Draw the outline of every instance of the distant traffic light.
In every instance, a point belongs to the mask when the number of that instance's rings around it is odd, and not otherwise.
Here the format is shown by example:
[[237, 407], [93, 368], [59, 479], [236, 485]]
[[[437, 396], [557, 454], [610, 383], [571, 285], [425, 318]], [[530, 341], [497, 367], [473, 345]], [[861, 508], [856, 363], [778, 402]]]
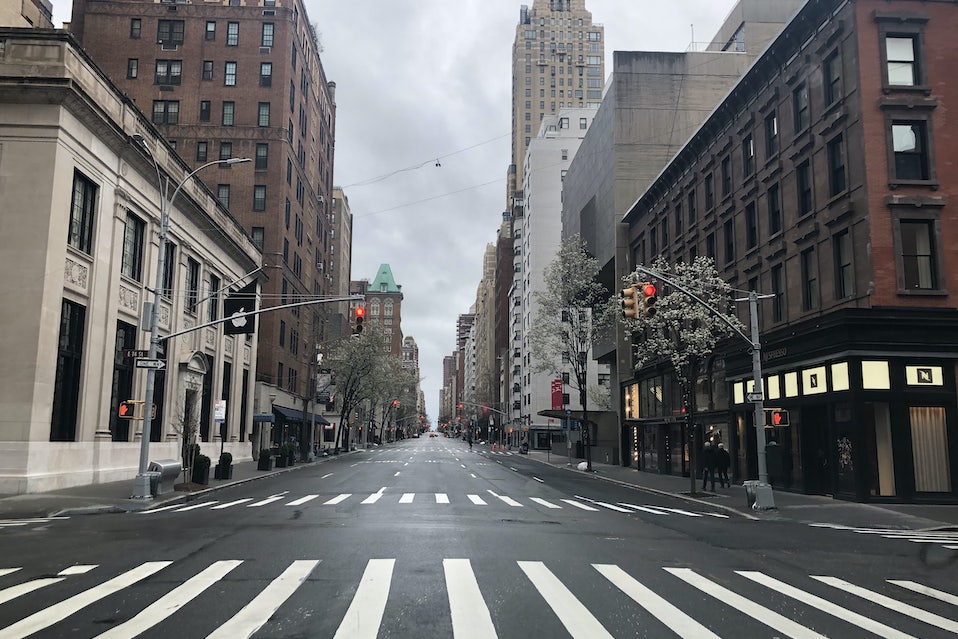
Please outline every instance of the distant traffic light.
[[656, 295], [656, 286], [650, 282], [646, 282], [639, 285], [639, 290], [642, 297], [641, 310], [641, 314], [649, 318], [653, 317], [656, 311], [655, 306], [657, 300]]
[[787, 410], [777, 409], [765, 409], [764, 413], [765, 415], [765, 426], [785, 426], [789, 425], [789, 415]]
[[365, 312], [365, 307], [360, 306], [355, 309], [354, 316], [354, 322], [353, 335], [359, 335], [363, 332], [363, 328]]
[[637, 318], [639, 307], [639, 288], [634, 284], [622, 290], [620, 294], [623, 316], [627, 318]]

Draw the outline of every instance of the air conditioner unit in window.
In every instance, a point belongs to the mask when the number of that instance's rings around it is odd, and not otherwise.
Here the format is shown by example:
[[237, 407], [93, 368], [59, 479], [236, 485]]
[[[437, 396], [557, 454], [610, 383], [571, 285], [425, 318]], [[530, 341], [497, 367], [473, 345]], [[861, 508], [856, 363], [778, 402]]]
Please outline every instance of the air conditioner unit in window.
[[260, 47], [258, 51], [262, 54], [269, 54], [271, 51], [271, 47]]

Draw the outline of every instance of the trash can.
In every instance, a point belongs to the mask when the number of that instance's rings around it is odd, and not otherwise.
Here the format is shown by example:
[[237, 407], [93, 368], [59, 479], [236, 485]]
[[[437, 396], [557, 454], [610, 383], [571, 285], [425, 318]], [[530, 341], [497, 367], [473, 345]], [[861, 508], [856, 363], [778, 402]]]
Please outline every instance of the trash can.
[[152, 496], [158, 496], [159, 485], [161, 473], [157, 471], [148, 471], [144, 474], [149, 478], [150, 486], [150, 492]]
[[762, 510], [775, 509], [774, 500], [772, 493], [772, 489], [769, 484], [756, 480], [748, 480], [742, 483], [746, 492], [747, 506], [754, 510]]
[[181, 470], [181, 465], [179, 461], [170, 459], [151, 461], [148, 467], [149, 473], [155, 473], [160, 476], [155, 479], [156, 485], [154, 490], [154, 477], [150, 474], [151, 490], [153, 496], [164, 494], [174, 490], [174, 483]]

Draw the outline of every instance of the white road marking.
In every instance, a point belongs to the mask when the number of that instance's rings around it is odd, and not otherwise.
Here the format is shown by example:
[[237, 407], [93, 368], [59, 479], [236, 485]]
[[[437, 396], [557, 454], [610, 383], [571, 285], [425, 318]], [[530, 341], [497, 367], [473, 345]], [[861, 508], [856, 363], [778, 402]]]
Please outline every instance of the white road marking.
[[244, 498], [233, 501], [220, 504], [212, 507], [211, 510], [218, 509], [224, 509], [236, 505], [252, 501], [252, 498]]
[[594, 568], [618, 588], [683, 639], [720, 639], [715, 634], [657, 594], [614, 565], [593, 564]]
[[573, 506], [587, 511], [598, 512], [598, 509], [581, 503], [574, 500], [566, 499], [559, 500]]
[[535, 497], [531, 497], [530, 500], [534, 502], [544, 506], [551, 509], [561, 509], [562, 507], [552, 503], [544, 499]]
[[211, 501], [198, 503], [190, 506], [182, 507], [173, 512], [183, 512], [206, 507], [215, 504], [219, 503], [218, 500], [213, 500]]
[[702, 515], [698, 513], [693, 512], [680, 509], [672, 508], [661, 506], [660, 509], [665, 511], [688, 516], [693, 517], [701, 517]]
[[178, 503], [168, 506], [160, 507], [142, 511], [140, 511], [136, 514], [144, 515], [145, 514], [150, 514], [178, 508], [182, 507], [182, 503]]
[[620, 505], [629, 508], [657, 515], [666, 515], [667, 513], [660, 510], [654, 507], [637, 505], [633, 504], [625, 503], [620, 503]]
[[542, 483], [546, 483], [541, 479], [537, 477], [533, 476], [532, 475], [532, 479], [533, 479], [538, 482]]
[[7, 602], [30, 593], [41, 588], [57, 583], [65, 579], [64, 578], [48, 578], [36, 579], [0, 590], [0, 605]]
[[478, 505], [487, 505], [487, 502], [477, 495], [473, 494], [469, 494], [468, 497], [473, 504]]
[[490, 489], [486, 491], [493, 496], [499, 499], [510, 506], [515, 507], [522, 507], [522, 504], [514, 500], [509, 497], [500, 495], [496, 493]]
[[89, 565], [78, 564], [59, 571], [58, 576], [68, 576], [72, 575], [85, 574], [99, 566], [97, 564]]
[[452, 620], [454, 639], [495, 639], [497, 635], [488, 609], [482, 597], [469, 559], [443, 559], [443, 565]]
[[387, 487], [383, 487], [375, 493], [370, 494], [367, 498], [362, 501], [361, 504], [375, 504], [382, 496]]
[[906, 580], [888, 580], [889, 583], [929, 596], [954, 605], [958, 606], [958, 596], [913, 582]]
[[473, 478], [477, 478], [477, 477], [474, 473], [470, 473], [470, 476]]
[[327, 474], [322, 476], [320, 479], [325, 479], [331, 476], [334, 473], [327, 473]]
[[443, 493], [435, 493], [435, 500], [437, 504], [449, 504], [450, 502], [447, 494]]
[[396, 477], [400, 475], [400, 471], [397, 471], [394, 475], [394, 477]]
[[373, 559], [368, 562], [358, 589], [333, 639], [377, 639], [389, 591], [395, 559]]
[[0, 577], [16, 572], [22, 569], [22, 567], [17, 567], [15, 568], [8, 568], [0, 569]]
[[20, 639], [36, 633], [57, 623], [87, 606], [115, 593], [156, 573], [172, 563], [170, 560], [144, 563], [101, 584], [48, 607], [5, 628], [2, 635], [3, 639]]
[[243, 562], [239, 560], [217, 561], [148, 606], [131, 619], [97, 636], [96, 639], [132, 639], [156, 625], [176, 612], [184, 605], [192, 600]]
[[330, 499], [326, 501], [323, 505], [335, 505], [340, 503], [351, 497], [351, 494], [341, 494], [336, 497]]
[[416, 493], [404, 493], [398, 502], [401, 504], [406, 504], [413, 503], [414, 498]]
[[626, 508], [612, 504], [591, 499], [576, 495], [575, 497], [582, 500], [587, 501], [595, 505], [601, 506], [617, 512], [632, 513], [632, 511]]
[[574, 639], [612, 639], [612, 636], [585, 607], [545, 566], [543, 562], [519, 561], [517, 563], [560, 620], [566, 629]]
[[308, 577], [312, 570], [319, 564], [319, 560], [296, 560], [280, 576], [275, 579], [239, 612], [207, 637], [207, 639], [236, 639], [240, 637], [249, 638], [266, 623], [275, 612]]
[[313, 500], [320, 496], [317, 494], [310, 494], [286, 504], [286, 506], [297, 506], [302, 505], [312, 500]]
[[285, 491], [282, 493], [274, 495], [255, 503], [245, 506], [248, 508], [261, 507], [282, 499], [283, 499], [288, 491]]

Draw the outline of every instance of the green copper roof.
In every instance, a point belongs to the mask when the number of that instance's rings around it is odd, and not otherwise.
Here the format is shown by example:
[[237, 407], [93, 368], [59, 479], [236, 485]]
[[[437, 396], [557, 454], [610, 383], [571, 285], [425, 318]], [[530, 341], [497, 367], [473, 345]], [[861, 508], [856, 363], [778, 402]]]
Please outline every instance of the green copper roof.
[[382, 264], [379, 268], [376, 276], [369, 288], [370, 292], [385, 293], [396, 293], [401, 292], [401, 287], [396, 284], [389, 264]]

